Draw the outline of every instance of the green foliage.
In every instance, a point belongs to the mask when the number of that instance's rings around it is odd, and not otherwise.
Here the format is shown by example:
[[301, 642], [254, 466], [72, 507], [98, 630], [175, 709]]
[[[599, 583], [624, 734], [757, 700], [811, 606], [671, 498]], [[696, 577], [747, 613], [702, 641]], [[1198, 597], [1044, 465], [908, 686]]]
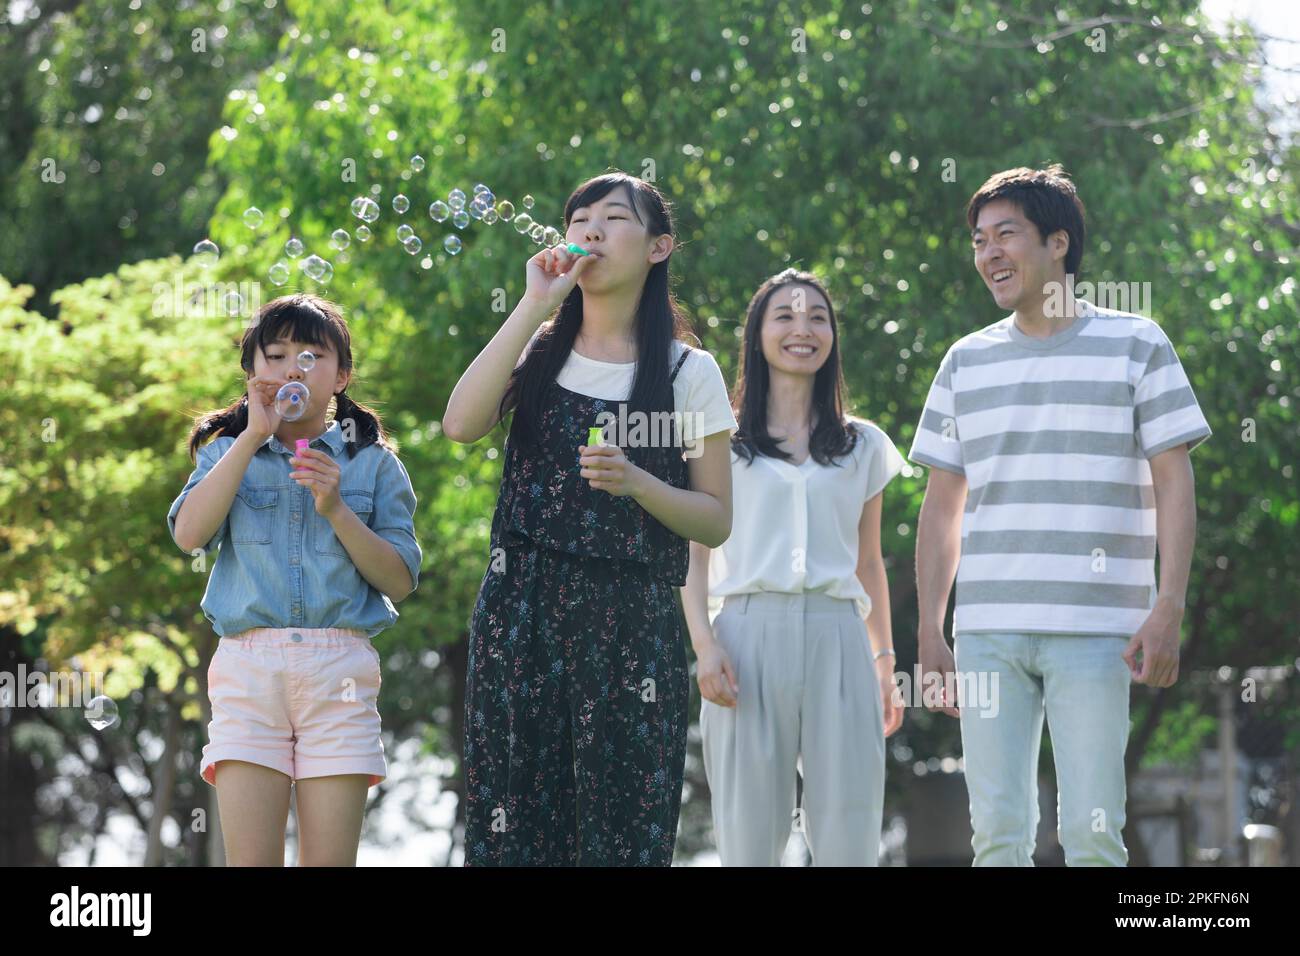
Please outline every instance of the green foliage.
[[[963, 204], [992, 171], [1061, 160], [1075, 177], [1090, 214], [1082, 280], [1150, 284], [1150, 312], [1174, 341], [1215, 435], [1194, 453], [1200, 518], [1186, 623], [1186, 669], [1288, 662], [1295, 657], [1300, 551], [1294, 545], [1300, 502], [1293, 449], [1297, 446], [1297, 155], [1253, 90], [1252, 39], [1212, 35], [1193, 0], [1115, 5], [1103, 52], [1089, 43], [1094, 4], [884, 3], [861, 5], [720, 2], [695, 6], [595, 3], [317, 3], [238, 4], [217, 19], [206, 5], [153, 13], [144, 33], [119, 5], [85, 3], [43, 41], [52, 67], [9, 89], [40, 122], [29, 143], [0, 140], [21, 161], [3, 185], [0, 230], [26, 239], [0, 256], [0, 297], [4, 342], [0, 418], [4, 428], [0, 622], [46, 636], [52, 658], [151, 636], [174, 643], [195, 668], [211, 634], [197, 608], [203, 579], [171, 542], [162, 517], [189, 469], [181, 447], [193, 413], [223, 405], [238, 393], [237, 322], [209, 303], [202, 318], [157, 314], [154, 286], [182, 268], [180, 260], [133, 261], [187, 250], [207, 232], [226, 250], [216, 279], [259, 282], [262, 301], [306, 282], [298, 271], [283, 291], [264, 282], [291, 234], [336, 267], [327, 293], [344, 306], [352, 328], [358, 399], [381, 409], [415, 485], [425, 571], [397, 626], [383, 635], [385, 728], [452, 756], [452, 688], [429, 669], [464, 633], [484, 569], [503, 440], [500, 429], [468, 449], [443, 439], [437, 426], [452, 387], [524, 291], [524, 261], [536, 248], [507, 225], [470, 224], [460, 256], [447, 256], [426, 207], [451, 189], [485, 181], [503, 200], [535, 195], [534, 218], [557, 227], [570, 189], [612, 165], [653, 179], [676, 204], [679, 245], [672, 259], [679, 296], [730, 380], [734, 375], [745, 305], [764, 277], [795, 264], [824, 276], [837, 304], [851, 409], [878, 422], [905, 451], [939, 358], [956, 338], [1001, 317], [972, 267]], [[891, 484], [882, 519], [901, 669], [914, 663], [913, 543], [924, 472]], [[1212, 704], [1180, 684], [1163, 712], [1152, 710], [1145, 760], [1183, 759], [1212, 728]], [[957, 723], [912, 710], [891, 745], [900, 762], [958, 753]], [[232, 23], [224, 69], [200, 57], [184, 60], [184, 80], [159, 66], [193, 24]], [[373, 193], [383, 210], [372, 240], [337, 254], [327, 243], [333, 228], [355, 231], [349, 201]], [[430, 265], [402, 250], [393, 233], [403, 219], [422, 237]], [[46, 155], [70, 170], [63, 187], [39, 182], [35, 166]], [[25, 305], [59, 288], [55, 323]], [[88, 61], [108, 67], [104, 85], [73, 80]], [[1141, 725], [1155, 696], [1136, 688], [1133, 720]], [[267, 214], [255, 231], [240, 218], [250, 204]], [[105, 104], [101, 121], [78, 120], [93, 101]], [[389, 204], [399, 190], [412, 200], [403, 218]], [[105, 166], [96, 179], [78, 173], [96, 155]], [[144, 106], [128, 102], [147, 81], [153, 93]]]

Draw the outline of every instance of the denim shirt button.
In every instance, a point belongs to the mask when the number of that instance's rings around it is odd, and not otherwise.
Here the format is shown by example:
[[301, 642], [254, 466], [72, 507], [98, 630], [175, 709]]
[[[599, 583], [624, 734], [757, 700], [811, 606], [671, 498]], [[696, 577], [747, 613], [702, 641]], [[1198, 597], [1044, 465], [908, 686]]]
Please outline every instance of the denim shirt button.
[[297, 633], [292, 633], [291, 639], [295, 642], [301, 642], [302, 638], [301, 634]]

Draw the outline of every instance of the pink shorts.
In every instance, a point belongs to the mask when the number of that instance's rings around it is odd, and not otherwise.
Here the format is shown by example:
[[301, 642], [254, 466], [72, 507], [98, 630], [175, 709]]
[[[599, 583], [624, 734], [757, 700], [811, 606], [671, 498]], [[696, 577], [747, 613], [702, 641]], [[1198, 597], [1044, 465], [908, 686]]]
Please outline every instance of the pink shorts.
[[200, 772], [206, 782], [215, 785], [215, 765], [222, 760], [239, 760], [271, 768], [293, 779], [349, 774], [368, 774], [371, 787], [385, 778], [387, 771], [377, 701], [381, 680], [379, 655], [363, 631], [332, 628], [256, 628], [221, 639], [207, 671], [212, 717], [208, 727], [209, 741], [203, 750]]

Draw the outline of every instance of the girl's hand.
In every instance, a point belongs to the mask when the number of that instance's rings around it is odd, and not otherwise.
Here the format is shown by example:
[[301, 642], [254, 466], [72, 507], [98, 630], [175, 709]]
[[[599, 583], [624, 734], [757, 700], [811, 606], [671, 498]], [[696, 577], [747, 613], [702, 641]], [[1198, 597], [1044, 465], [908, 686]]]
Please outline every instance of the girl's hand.
[[308, 448], [300, 454], [291, 457], [290, 461], [298, 468], [290, 474], [299, 484], [309, 488], [313, 496], [316, 510], [322, 516], [330, 519], [344, 506], [338, 492], [338, 483], [341, 470], [331, 457], [320, 451]]
[[713, 640], [697, 654], [697, 680], [702, 698], [724, 707], [735, 707], [738, 693], [738, 682], [733, 664], [724, 647], [718, 641]]
[[900, 689], [894, 680], [894, 655], [885, 654], [875, 661], [875, 665], [883, 704], [884, 726], [884, 737], [889, 737], [899, 729], [903, 720], [905, 703]]
[[543, 303], [548, 313], [560, 304], [572, 289], [584, 269], [587, 261], [593, 259], [595, 255], [579, 256], [569, 252], [562, 246], [543, 249], [527, 261], [526, 268], [527, 283], [525, 297]]
[[263, 440], [273, 435], [280, 423], [281, 417], [274, 406], [276, 392], [285, 384], [285, 380], [266, 377], [253, 377], [248, 380], [247, 395], [248, 422], [245, 430]]
[[644, 470], [627, 460], [621, 448], [617, 446], [591, 446], [579, 445], [581, 476], [590, 480], [591, 487], [618, 496], [631, 495], [635, 497], [638, 493], [641, 479], [646, 474]]

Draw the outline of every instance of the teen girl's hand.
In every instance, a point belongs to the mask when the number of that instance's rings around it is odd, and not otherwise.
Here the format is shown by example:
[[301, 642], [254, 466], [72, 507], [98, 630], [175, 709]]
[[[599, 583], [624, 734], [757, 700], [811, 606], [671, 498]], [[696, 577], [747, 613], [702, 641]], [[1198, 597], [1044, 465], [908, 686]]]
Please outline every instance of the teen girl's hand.
[[285, 384], [287, 380], [268, 377], [254, 376], [248, 380], [246, 397], [248, 414], [248, 422], [245, 430], [261, 440], [271, 436], [279, 426], [281, 418], [274, 406], [276, 392]]
[[621, 448], [617, 446], [593, 446], [579, 445], [581, 476], [590, 480], [591, 487], [618, 496], [631, 495], [635, 497], [639, 492], [641, 479], [646, 475], [645, 471], [627, 460]]
[[529, 259], [526, 266], [527, 283], [525, 296], [543, 304], [548, 312], [558, 306], [570, 292], [589, 261], [595, 259], [596, 255], [579, 256], [569, 252], [563, 246], [546, 248]]
[[296, 468], [290, 475], [299, 484], [309, 488], [313, 496], [316, 510], [321, 516], [331, 519], [344, 506], [338, 492], [338, 483], [341, 470], [331, 457], [318, 450], [307, 448], [289, 459]]
[[697, 654], [697, 680], [702, 698], [724, 707], [735, 707], [738, 693], [738, 682], [733, 664], [724, 647], [715, 639], [708, 642]]

